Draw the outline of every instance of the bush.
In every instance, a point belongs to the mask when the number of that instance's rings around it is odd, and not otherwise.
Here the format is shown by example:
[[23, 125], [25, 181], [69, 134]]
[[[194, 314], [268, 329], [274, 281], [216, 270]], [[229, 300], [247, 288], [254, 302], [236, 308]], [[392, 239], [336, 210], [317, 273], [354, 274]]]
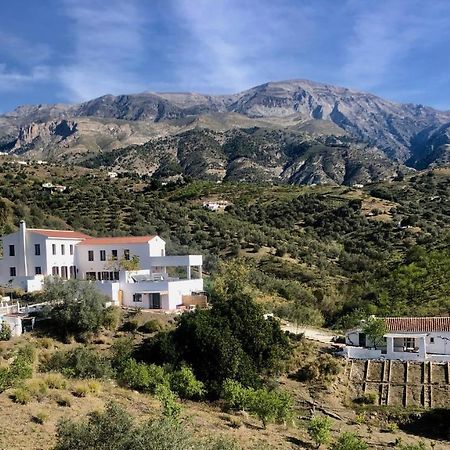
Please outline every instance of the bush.
[[131, 358], [133, 353], [134, 348], [133, 339], [130, 337], [122, 337], [114, 341], [110, 349], [111, 357], [111, 363], [113, 368], [117, 370], [122, 371], [126, 364]]
[[132, 320], [130, 321], [124, 322], [121, 329], [126, 332], [135, 332], [138, 328], [138, 321], [136, 320]]
[[353, 433], [346, 432], [341, 433], [336, 442], [331, 445], [331, 450], [368, 450], [369, 448], [366, 442], [365, 442]]
[[170, 389], [167, 385], [159, 384], [156, 390], [156, 397], [160, 400], [163, 410], [163, 416], [169, 419], [173, 420], [177, 420], [181, 412], [181, 405], [177, 401], [177, 397]]
[[44, 424], [48, 419], [48, 414], [43, 411], [39, 411], [33, 416], [32, 417], [32, 421], [38, 424]]
[[94, 350], [84, 347], [79, 347], [68, 351], [56, 351], [47, 362], [42, 365], [42, 370], [47, 371], [53, 371], [60, 372], [66, 376], [80, 378], [112, 378], [113, 372], [110, 361], [100, 355]]
[[65, 389], [67, 386], [67, 381], [63, 376], [62, 374], [58, 373], [54, 372], [56, 373], [50, 373], [45, 376], [44, 379], [47, 385], [50, 389]]
[[10, 327], [8, 323], [4, 322], [0, 322], [0, 341], [6, 341], [10, 340], [12, 336], [12, 332]]
[[244, 387], [237, 381], [228, 379], [224, 382], [222, 390], [222, 397], [225, 402], [225, 407], [228, 409], [241, 410], [245, 410], [249, 405], [250, 401], [249, 397], [252, 390]]
[[25, 388], [29, 393], [30, 395], [40, 401], [47, 395], [48, 391], [48, 387], [45, 381], [41, 378], [37, 378], [35, 379], [31, 379], [26, 381], [25, 384]]
[[85, 382], [81, 382], [76, 384], [73, 391], [73, 395], [77, 397], [85, 397], [90, 393], [90, 389], [87, 383]]
[[91, 333], [95, 334], [99, 332], [105, 321], [106, 308], [105, 307], [107, 297], [98, 292], [93, 284], [84, 282], [79, 280], [63, 280], [59, 278], [47, 278], [44, 285], [43, 301], [47, 301], [53, 305], [51, 312], [51, 317], [56, 330], [61, 336], [66, 337], [72, 335], [80, 335], [84, 333]]
[[372, 405], [376, 404], [378, 397], [377, 393], [373, 392], [367, 392], [362, 394], [358, 397], [353, 400], [355, 404], [366, 405]]
[[132, 389], [146, 392], [155, 393], [158, 386], [161, 385], [169, 386], [169, 378], [165, 371], [162, 367], [153, 364], [149, 365], [141, 362], [139, 363], [133, 359], [129, 359], [125, 365], [121, 374], [120, 375], [120, 381], [125, 385]]
[[110, 306], [104, 311], [103, 324], [104, 327], [109, 330], [113, 331], [117, 330], [118, 327], [120, 322], [121, 316], [121, 312], [120, 308], [112, 306]]
[[57, 404], [60, 406], [66, 407], [70, 407], [71, 405], [71, 401], [70, 397], [63, 395], [59, 394], [55, 399]]
[[329, 380], [340, 373], [342, 367], [336, 358], [327, 354], [320, 354], [315, 361], [308, 361], [292, 376], [299, 381], [317, 381], [324, 382]]
[[153, 333], [161, 330], [161, 326], [159, 322], [157, 320], [153, 319], [146, 322], [140, 327], [139, 326], [139, 331], [143, 332], [144, 333]]
[[32, 398], [31, 394], [30, 393], [25, 387], [20, 387], [22, 388], [17, 388], [12, 392], [11, 397], [14, 402], [17, 403], [24, 405], [30, 402]]
[[310, 419], [308, 426], [308, 433], [310, 437], [313, 441], [318, 447], [328, 444], [331, 440], [331, 422], [329, 418], [324, 416], [315, 416]]
[[180, 369], [175, 371], [170, 374], [170, 387], [172, 391], [178, 394], [180, 398], [187, 399], [198, 399], [202, 397], [205, 393], [204, 384], [196, 378], [191, 368], [184, 366]]
[[12, 362], [9, 367], [0, 367], [0, 391], [1, 392], [32, 376], [33, 372], [33, 364], [35, 357], [35, 351], [31, 346], [27, 345], [19, 348]]
[[288, 393], [280, 391], [269, 391], [266, 389], [259, 389], [250, 393], [250, 400], [249, 411], [261, 420], [265, 429], [268, 422], [286, 423], [292, 416], [292, 412], [293, 404], [291, 396]]
[[57, 430], [57, 444], [54, 450], [117, 450], [133, 448], [160, 450], [234, 450], [233, 448], [216, 446], [216, 441], [206, 444], [193, 440], [190, 434], [176, 421], [166, 418], [139, 423], [135, 423], [130, 415], [116, 403], [109, 403], [104, 412], [97, 412], [89, 414], [88, 419], [84, 421], [76, 422], [69, 420], [64, 420], [59, 423]]

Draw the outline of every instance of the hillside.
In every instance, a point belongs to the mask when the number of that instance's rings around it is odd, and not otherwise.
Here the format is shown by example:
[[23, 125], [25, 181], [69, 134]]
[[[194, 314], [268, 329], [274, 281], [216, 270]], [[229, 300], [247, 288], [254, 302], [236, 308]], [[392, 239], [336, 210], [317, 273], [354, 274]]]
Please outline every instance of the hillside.
[[[26, 219], [30, 226], [55, 228], [69, 227], [95, 235], [141, 235], [158, 233], [165, 239], [169, 253], [199, 252], [205, 255], [205, 271], [215, 274], [221, 261], [241, 255], [253, 272], [248, 282], [258, 290], [270, 309], [296, 306], [298, 302], [316, 315], [317, 322], [337, 326], [348, 320], [353, 321], [369, 311], [393, 314], [406, 314], [405, 303], [413, 302], [422, 314], [439, 314], [448, 312], [448, 280], [445, 275], [448, 267], [450, 178], [448, 170], [442, 169], [406, 177], [402, 180], [370, 184], [361, 189], [338, 186], [318, 186], [314, 187], [226, 182], [219, 184], [211, 182], [170, 183], [164, 187], [153, 179], [126, 175], [112, 180], [102, 171], [73, 167], [69, 170], [63, 166], [17, 166], [12, 159], [6, 158], [0, 167], [1, 227], [3, 232], [13, 229], [21, 219]], [[202, 202], [217, 199], [228, 200], [229, 206], [223, 214], [202, 209]], [[427, 287], [418, 289], [412, 299], [408, 289], [398, 291], [398, 281], [403, 277], [403, 287], [410, 281]], [[64, 193], [51, 193], [41, 186], [45, 182], [67, 185]], [[431, 268], [424, 273], [414, 271], [415, 266]]]
[[[203, 152], [213, 152], [217, 145], [207, 146], [198, 130], [204, 130], [207, 134], [222, 133], [220, 144], [235, 132], [258, 128], [266, 135], [250, 143], [251, 155], [244, 161], [232, 162], [228, 154], [225, 166], [221, 155], [220, 168], [210, 167], [217, 174], [230, 172], [230, 178], [249, 181], [248, 172], [257, 172], [256, 181], [279, 180], [289, 183], [328, 183], [347, 184], [391, 179], [399, 163], [419, 168], [449, 163], [445, 144], [439, 144], [446, 135], [450, 114], [419, 105], [393, 103], [370, 94], [353, 91], [349, 89], [303, 80], [267, 83], [237, 94], [217, 96], [192, 93], [146, 93], [116, 96], [108, 95], [80, 104], [36, 105], [22, 106], [0, 117], [0, 151], [22, 155], [29, 158], [79, 163], [99, 156], [113, 162], [118, 170], [134, 170], [140, 173], [150, 173], [164, 170], [164, 163], [173, 151], [174, 141], [182, 141], [192, 131], [191, 140], [197, 138], [193, 159], [204, 160]], [[283, 143], [278, 142], [275, 154], [266, 153], [267, 147], [273, 147], [273, 136], [278, 133], [283, 141], [286, 135], [297, 135], [297, 141], [308, 140], [321, 146], [325, 143], [345, 144], [349, 151], [336, 150], [336, 145], [326, 146], [318, 152], [318, 156], [296, 160], [278, 154]], [[146, 145], [139, 153], [146, 153], [145, 161], [140, 158], [133, 163], [134, 146]], [[125, 165], [120, 164], [107, 154], [113, 151], [124, 155]], [[205, 170], [184, 170], [191, 176], [205, 178]], [[264, 157], [268, 163], [267, 170], [261, 169], [261, 161]], [[344, 172], [347, 165], [349, 173], [358, 172], [354, 177]], [[376, 169], [367, 162], [376, 159]], [[177, 157], [177, 163], [183, 166], [183, 158]], [[164, 148], [165, 156], [155, 147]]]

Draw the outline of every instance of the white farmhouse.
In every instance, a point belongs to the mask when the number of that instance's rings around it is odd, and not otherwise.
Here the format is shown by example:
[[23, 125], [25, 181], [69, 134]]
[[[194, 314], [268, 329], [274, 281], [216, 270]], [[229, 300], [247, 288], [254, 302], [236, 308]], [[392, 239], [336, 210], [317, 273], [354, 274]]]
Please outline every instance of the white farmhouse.
[[[38, 229], [28, 229], [22, 220], [19, 231], [1, 237], [3, 254], [0, 263], [0, 285], [21, 288], [28, 292], [38, 291], [42, 289], [44, 276], [53, 276], [68, 279], [78, 278], [96, 283], [99, 290], [110, 297], [113, 304], [130, 307], [171, 310], [203, 304], [207, 301], [203, 291], [202, 266], [202, 255], [165, 256], [165, 241], [158, 236], [142, 236], [93, 238], [83, 233], [73, 231]], [[137, 270], [125, 270], [126, 262], [136, 260], [138, 264]]]
[[343, 354], [350, 359], [379, 359], [413, 361], [434, 361], [441, 362], [450, 361], [450, 317], [387, 317], [381, 319], [385, 321], [387, 331], [384, 335], [384, 343], [376, 348], [363, 331], [363, 326], [346, 332], [346, 346]]

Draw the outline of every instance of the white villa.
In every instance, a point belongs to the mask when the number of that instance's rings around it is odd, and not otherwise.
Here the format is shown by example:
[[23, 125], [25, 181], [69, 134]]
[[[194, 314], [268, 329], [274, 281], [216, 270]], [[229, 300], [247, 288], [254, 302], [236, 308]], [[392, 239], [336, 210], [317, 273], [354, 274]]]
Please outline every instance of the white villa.
[[388, 332], [384, 336], [384, 343], [376, 348], [364, 333], [361, 327], [346, 332], [346, 346], [343, 354], [350, 359], [381, 359], [411, 361], [434, 361], [441, 362], [450, 361], [450, 317], [382, 317], [386, 324]]
[[[174, 310], [205, 304], [206, 300], [203, 290], [202, 267], [202, 255], [165, 256], [165, 241], [158, 236], [107, 237], [93, 238], [80, 232], [70, 231], [27, 228], [25, 222], [21, 221], [19, 231], [1, 237], [3, 254], [0, 260], [0, 286], [20, 288], [28, 292], [38, 291], [42, 289], [44, 277], [53, 276], [69, 279], [77, 278], [94, 282], [100, 291], [110, 297], [113, 304], [122, 306], [166, 310]], [[124, 270], [120, 261], [136, 260], [140, 266], [138, 270]]]

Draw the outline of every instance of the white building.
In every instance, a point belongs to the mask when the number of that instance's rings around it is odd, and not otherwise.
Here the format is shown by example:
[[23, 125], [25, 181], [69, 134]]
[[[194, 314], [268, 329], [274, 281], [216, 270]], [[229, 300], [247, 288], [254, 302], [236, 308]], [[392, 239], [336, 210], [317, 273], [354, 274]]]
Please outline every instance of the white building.
[[[157, 236], [145, 236], [93, 238], [83, 233], [72, 231], [37, 229], [28, 229], [22, 220], [19, 231], [1, 237], [3, 254], [0, 263], [0, 285], [7, 287], [17, 287], [29, 292], [40, 291], [45, 276], [56, 276], [65, 279], [77, 278], [95, 282], [99, 290], [110, 297], [113, 303], [122, 306], [170, 310], [206, 303], [206, 298], [203, 294], [202, 265], [202, 255], [165, 256], [165, 241]], [[125, 270], [127, 263], [136, 260], [139, 270]]]
[[363, 326], [346, 332], [346, 346], [343, 354], [350, 359], [382, 359], [412, 361], [436, 361], [441, 362], [450, 361], [450, 317], [387, 317], [382, 319], [386, 322], [387, 331], [384, 335], [383, 343], [376, 348], [363, 331]]

